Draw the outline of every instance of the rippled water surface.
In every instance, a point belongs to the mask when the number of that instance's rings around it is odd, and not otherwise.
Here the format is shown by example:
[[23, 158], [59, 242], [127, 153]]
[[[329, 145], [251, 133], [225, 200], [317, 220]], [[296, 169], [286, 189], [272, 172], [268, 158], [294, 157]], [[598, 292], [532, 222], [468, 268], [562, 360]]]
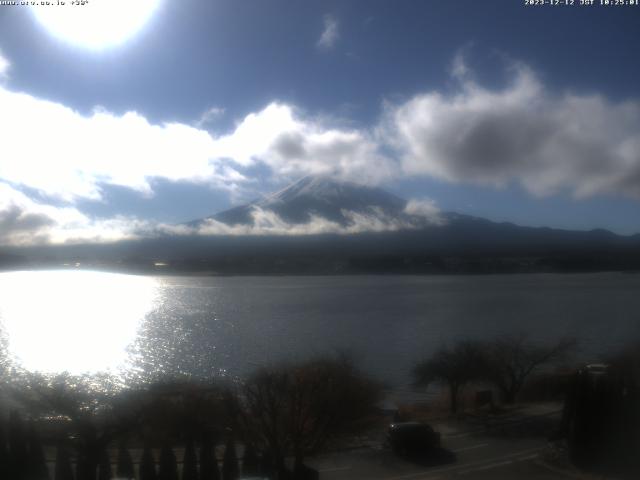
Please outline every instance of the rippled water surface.
[[447, 276], [253, 277], [145, 277], [89, 272], [30, 272], [0, 274], [0, 314], [12, 353], [30, 368], [48, 370], [92, 371], [129, 365], [133, 359], [149, 371], [187, 371], [206, 374], [222, 370], [240, 375], [269, 362], [337, 351], [351, 351], [364, 369], [384, 380], [401, 383], [406, 382], [412, 363], [447, 342], [461, 338], [486, 338], [510, 332], [528, 332], [534, 339], [549, 340], [566, 334], [578, 337], [585, 355], [606, 351], [640, 337], [640, 276], [627, 274]]

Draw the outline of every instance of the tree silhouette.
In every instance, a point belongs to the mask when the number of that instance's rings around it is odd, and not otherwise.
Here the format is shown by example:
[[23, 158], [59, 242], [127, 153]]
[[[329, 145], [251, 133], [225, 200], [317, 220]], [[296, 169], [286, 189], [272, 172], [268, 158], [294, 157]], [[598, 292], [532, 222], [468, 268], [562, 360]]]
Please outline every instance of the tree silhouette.
[[54, 475], [54, 480], [74, 480], [71, 464], [70, 458], [67, 449], [63, 446], [59, 445], [57, 449], [56, 460]]
[[198, 480], [197, 459], [194, 444], [192, 439], [189, 439], [186, 445], [184, 454], [183, 463], [182, 480]]
[[63, 417], [69, 420], [67, 432], [73, 439], [72, 444], [76, 451], [77, 457], [76, 468], [77, 480], [94, 480], [102, 452], [115, 438], [134, 428], [137, 423], [138, 411], [127, 404], [127, 396], [123, 391], [120, 383], [114, 376], [103, 374], [74, 376], [67, 373], [52, 375], [45, 375], [37, 373], [27, 373], [20, 378], [21, 388], [16, 388], [14, 392], [18, 401], [34, 415], [43, 415]]
[[230, 437], [227, 442], [225, 447], [225, 451], [223, 459], [223, 480], [237, 480], [239, 477], [238, 459], [235, 447], [235, 443], [232, 437]]
[[101, 451], [98, 467], [98, 480], [112, 480], [112, 475], [111, 460], [107, 449], [103, 447], [102, 453]]
[[142, 456], [140, 466], [140, 480], [157, 480], [157, 477], [155, 461], [152, 450], [150, 449], [148, 445], [145, 445]]
[[24, 480], [27, 478], [29, 463], [29, 458], [26, 434], [24, 425], [18, 411], [11, 411], [9, 421], [9, 471], [11, 480]]
[[2, 419], [0, 419], [0, 478], [10, 478], [9, 463], [9, 452], [7, 448], [7, 444], [6, 439], [4, 425]]
[[213, 442], [209, 434], [205, 434], [200, 450], [200, 480], [220, 480], [220, 473], [216, 456], [215, 455], [215, 442]]
[[49, 480], [49, 473], [43, 448], [39, 437], [33, 425], [30, 425], [28, 442], [29, 448], [28, 473], [27, 478], [30, 480]]
[[354, 434], [366, 426], [366, 421], [374, 411], [379, 398], [379, 386], [362, 375], [347, 357], [314, 359], [299, 365], [288, 365], [259, 371], [246, 382], [240, 396], [240, 421], [245, 431], [245, 438], [252, 439], [265, 454], [265, 463], [271, 463], [270, 469], [284, 471], [284, 455], [293, 454], [296, 465], [302, 465], [305, 456], [318, 451], [336, 437]]
[[255, 449], [251, 443], [245, 443], [245, 448], [242, 461], [242, 475], [246, 477], [252, 477], [260, 475], [260, 460]]
[[161, 449], [160, 458], [159, 472], [158, 477], [159, 480], [179, 480], [176, 458], [172, 448], [167, 444], [165, 443]]
[[485, 360], [480, 343], [468, 341], [457, 342], [453, 347], [446, 347], [439, 350], [429, 358], [415, 365], [413, 373], [417, 385], [426, 386], [435, 381], [448, 385], [450, 396], [450, 409], [453, 414], [458, 413], [459, 403], [459, 395], [462, 388], [471, 381], [478, 379], [485, 373]]
[[133, 462], [129, 451], [124, 444], [121, 444], [118, 449], [117, 464], [116, 473], [119, 478], [128, 479], [135, 479], [135, 472]]
[[149, 438], [170, 439], [175, 442], [182, 437], [197, 439], [202, 437], [205, 431], [212, 430], [223, 416], [221, 396], [219, 389], [210, 382], [193, 381], [186, 378], [180, 379], [164, 379], [155, 384], [145, 385], [135, 390], [131, 395], [136, 406], [139, 424], [144, 428], [145, 436]]
[[[260, 461], [260, 475], [270, 478], [278, 473], [277, 460], [276, 462], [275, 456], [268, 450], [263, 452]], [[283, 464], [280, 464], [281, 469]]]
[[516, 401], [516, 397], [523, 387], [527, 378], [536, 370], [543, 366], [565, 359], [570, 352], [575, 348], [576, 344], [575, 340], [569, 339], [562, 339], [551, 345], [541, 345], [533, 343], [523, 334], [508, 336], [499, 338], [491, 342], [484, 348], [485, 362], [485, 377], [497, 386], [505, 403], [512, 404]]
[[80, 449], [77, 456], [76, 461], [76, 480], [92, 480], [95, 476], [97, 465], [87, 454], [85, 450]]

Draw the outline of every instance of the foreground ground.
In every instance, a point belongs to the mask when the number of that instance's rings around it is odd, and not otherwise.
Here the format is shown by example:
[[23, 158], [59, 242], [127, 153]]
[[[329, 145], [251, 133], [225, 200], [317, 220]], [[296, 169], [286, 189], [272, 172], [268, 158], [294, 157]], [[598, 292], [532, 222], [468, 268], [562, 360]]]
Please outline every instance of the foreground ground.
[[560, 418], [560, 406], [556, 404], [547, 404], [520, 408], [497, 415], [466, 415], [458, 419], [435, 422], [434, 426], [442, 433], [442, 446], [457, 457], [457, 461], [446, 463], [427, 458], [420, 461], [407, 461], [397, 457], [385, 444], [382, 437], [362, 439], [361, 445], [350, 450], [323, 456], [313, 460], [308, 463], [318, 469], [322, 480], [429, 480], [453, 478], [486, 479], [544, 479], [581, 478], [580, 474], [573, 470], [559, 467], [549, 460], [551, 449], [547, 438], [557, 426]]
[[[319, 471], [321, 480], [430, 480], [454, 478], [480, 480], [510, 480], [514, 479], [535, 480], [577, 478], [591, 478], [553, 458], [556, 453], [548, 439], [558, 428], [561, 415], [561, 404], [550, 403], [520, 406], [497, 413], [482, 412], [465, 414], [457, 417], [429, 421], [441, 433], [443, 450], [449, 458], [445, 460], [429, 456], [419, 461], [407, 461], [395, 455], [385, 443], [384, 427], [369, 436], [354, 439], [352, 444], [336, 452], [309, 459], [305, 463]], [[53, 479], [55, 449], [47, 449], [50, 471]], [[180, 470], [184, 449], [175, 449]], [[131, 449], [133, 459], [139, 459], [142, 452], [138, 449]], [[223, 453], [219, 448], [218, 455], [220, 461]], [[112, 451], [112, 456], [115, 462], [116, 452]]]

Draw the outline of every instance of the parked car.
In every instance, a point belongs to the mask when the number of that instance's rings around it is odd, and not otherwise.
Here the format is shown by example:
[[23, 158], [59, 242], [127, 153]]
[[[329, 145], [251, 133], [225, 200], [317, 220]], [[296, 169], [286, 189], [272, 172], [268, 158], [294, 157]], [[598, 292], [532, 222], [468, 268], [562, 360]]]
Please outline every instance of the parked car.
[[441, 442], [440, 433], [435, 431], [430, 425], [424, 423], [414, 422], [401, 422], [390, 424], [387, 434], [387, 439], [390, 446], [396, 454], [407, 457], [412, 457], [421, 456], [439, 448]]

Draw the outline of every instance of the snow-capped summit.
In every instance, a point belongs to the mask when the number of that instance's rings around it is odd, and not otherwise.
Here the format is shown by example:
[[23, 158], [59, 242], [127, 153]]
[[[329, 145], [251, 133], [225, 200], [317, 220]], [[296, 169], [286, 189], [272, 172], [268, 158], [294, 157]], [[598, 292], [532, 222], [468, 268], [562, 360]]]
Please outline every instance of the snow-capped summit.
[[306, 176], [283, 189], [251, 203], [222, 212], [211, 217], [220, 222], [231, 225], [247, 225], [252, 223], [256, 209], [273, 213], [286, 222], [292, 224], [308, 223], [313, 217], [320, 218], [345, 226], [351, 224], [354, 215], [398, 220], [405, 215], [407, 201], [381, 189], [351, 182], [339, 180], [324, 176]]
[[339, 202], [354, 202], [362, 206], [378, 206], [386, 208], [403, 209], [406, 202], [402, 199], [383, 190], [348, 181], [339, 181], [326, 176], [306, 176], [281, 190], [266, 197], [260, 204], [265, 205], [272, 205], [279, 202], [289, 202], [301, 198], [314, 199], [325, 204]]

